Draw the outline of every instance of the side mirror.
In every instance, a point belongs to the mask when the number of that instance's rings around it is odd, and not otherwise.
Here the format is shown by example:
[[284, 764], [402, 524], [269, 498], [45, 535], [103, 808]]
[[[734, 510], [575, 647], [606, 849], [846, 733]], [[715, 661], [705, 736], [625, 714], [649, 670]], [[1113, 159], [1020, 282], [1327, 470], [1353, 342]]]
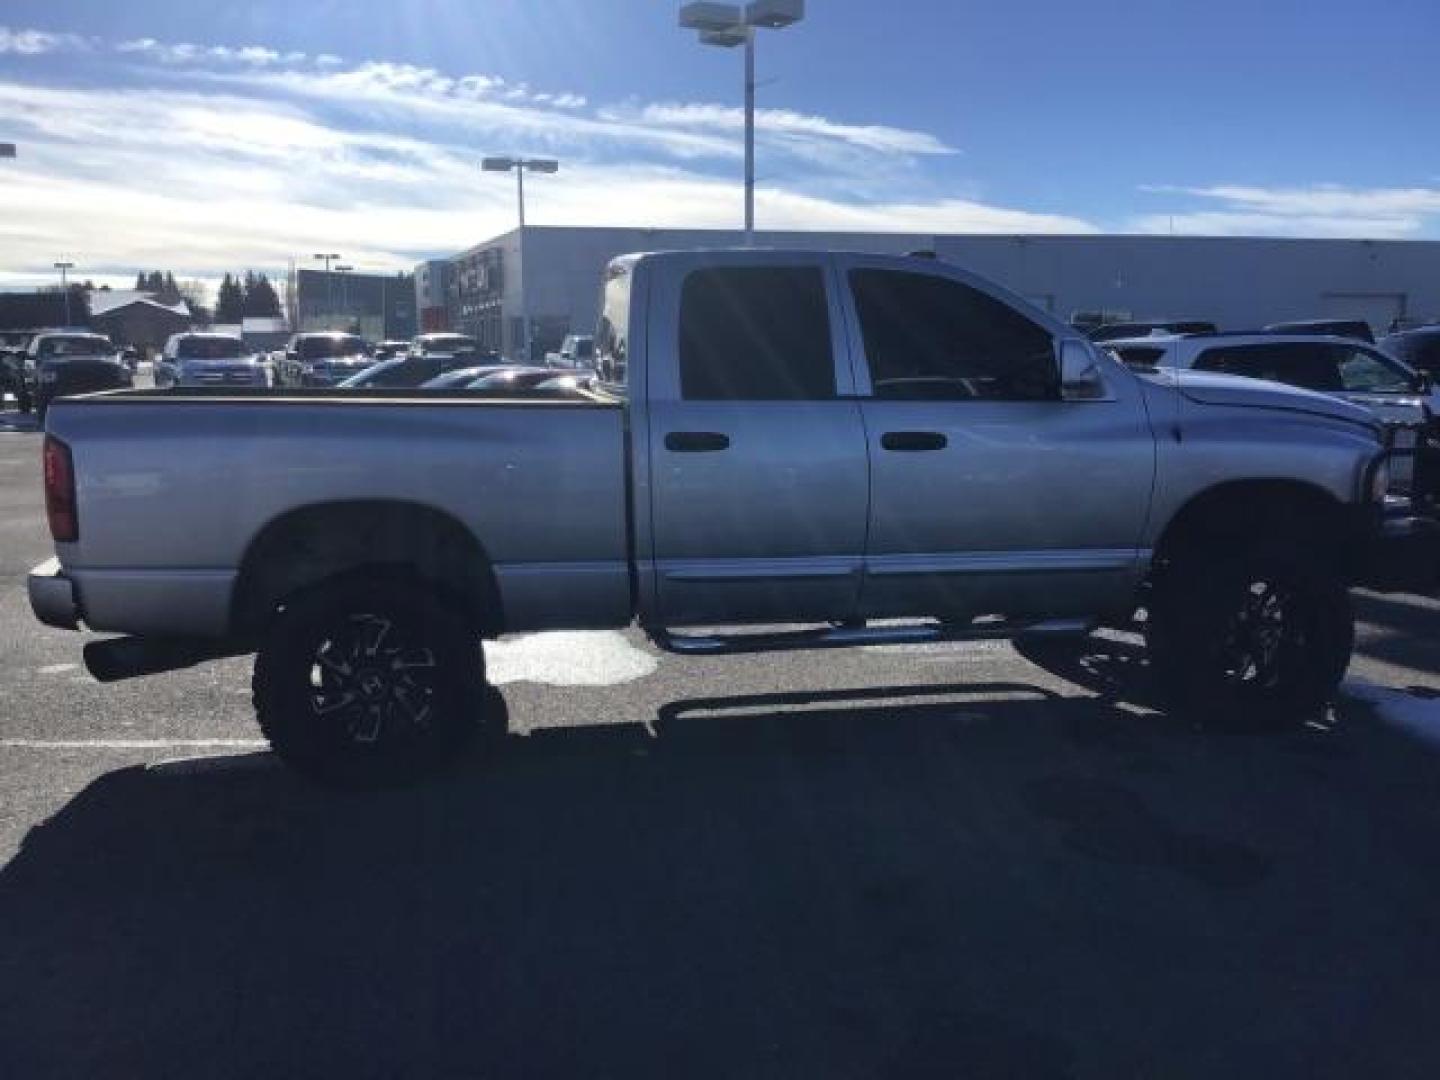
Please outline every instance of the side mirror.
[[1063, 340], [1060, 345], [1059, 362], [1061, 381], [1061, 396], [1063, 400], [1078, 401], [1103, 400], [1109, 396], [1098, 356], [1091, 345], [1077, 340]]

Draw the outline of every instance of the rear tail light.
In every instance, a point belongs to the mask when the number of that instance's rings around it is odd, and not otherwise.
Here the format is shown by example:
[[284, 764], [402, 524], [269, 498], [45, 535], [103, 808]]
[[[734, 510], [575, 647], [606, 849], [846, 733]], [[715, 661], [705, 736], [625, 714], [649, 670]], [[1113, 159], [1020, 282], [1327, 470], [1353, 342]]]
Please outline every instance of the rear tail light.
[[42, 452], [46, 509], [50, 532], [56, 542], [72, 542], [78, 540], [78, 516], [73, 462], [70, 447], [53, 436], [46, 435]]

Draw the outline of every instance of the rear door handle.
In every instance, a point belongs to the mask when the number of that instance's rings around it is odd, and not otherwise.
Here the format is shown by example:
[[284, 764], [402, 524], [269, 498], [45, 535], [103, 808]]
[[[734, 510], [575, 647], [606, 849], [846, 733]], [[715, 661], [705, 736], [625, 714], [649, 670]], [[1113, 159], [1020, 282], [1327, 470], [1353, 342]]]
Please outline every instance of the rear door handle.
[[948, 444], [948, 439], [944, 434], [936, 432], [905, 431], [883, 433], [881, 437], [881, 446], [886, 450], [900, 452], [924, 452], [944, 449]]
[[711, 432], [670, 432], [664, 438], [666, 450], [679, 453], [693, 453], [722, 451], [730, 446], [730, 439], [726, 434]]

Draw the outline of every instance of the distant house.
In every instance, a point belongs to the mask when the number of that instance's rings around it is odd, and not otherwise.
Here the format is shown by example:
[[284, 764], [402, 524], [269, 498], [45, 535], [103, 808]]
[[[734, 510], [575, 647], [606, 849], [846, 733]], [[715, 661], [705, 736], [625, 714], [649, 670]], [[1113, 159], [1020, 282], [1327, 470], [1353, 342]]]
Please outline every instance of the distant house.
[[154, 349], [161, 349], [170, 335], [190, 328], [194, 318], [183, 300], [173, 304], [163, 303], [152, 294], [130, 290], [93, 291], [90, 295], [91, 324], [118, 344]]

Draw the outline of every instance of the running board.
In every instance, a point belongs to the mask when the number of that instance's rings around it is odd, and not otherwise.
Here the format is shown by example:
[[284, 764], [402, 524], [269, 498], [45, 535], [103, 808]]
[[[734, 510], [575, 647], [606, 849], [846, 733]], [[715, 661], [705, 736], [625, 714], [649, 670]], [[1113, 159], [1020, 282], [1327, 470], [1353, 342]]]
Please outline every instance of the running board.
[[1090, 619], [1062, 619], [1030, 623], [996, 622], [957, 624], [934, 622], [885, 626], [843, 625], [794, 631], [712, 635], [673, 634], [664, 629], [647, 629], [650, 640], [663, 651], [681, 655], [720, 655], [865, 646], [911, 645], [1013, 638], [1022, 635], [1051, 636], [1072, 636], [1088, 634], [1098, 623]]

